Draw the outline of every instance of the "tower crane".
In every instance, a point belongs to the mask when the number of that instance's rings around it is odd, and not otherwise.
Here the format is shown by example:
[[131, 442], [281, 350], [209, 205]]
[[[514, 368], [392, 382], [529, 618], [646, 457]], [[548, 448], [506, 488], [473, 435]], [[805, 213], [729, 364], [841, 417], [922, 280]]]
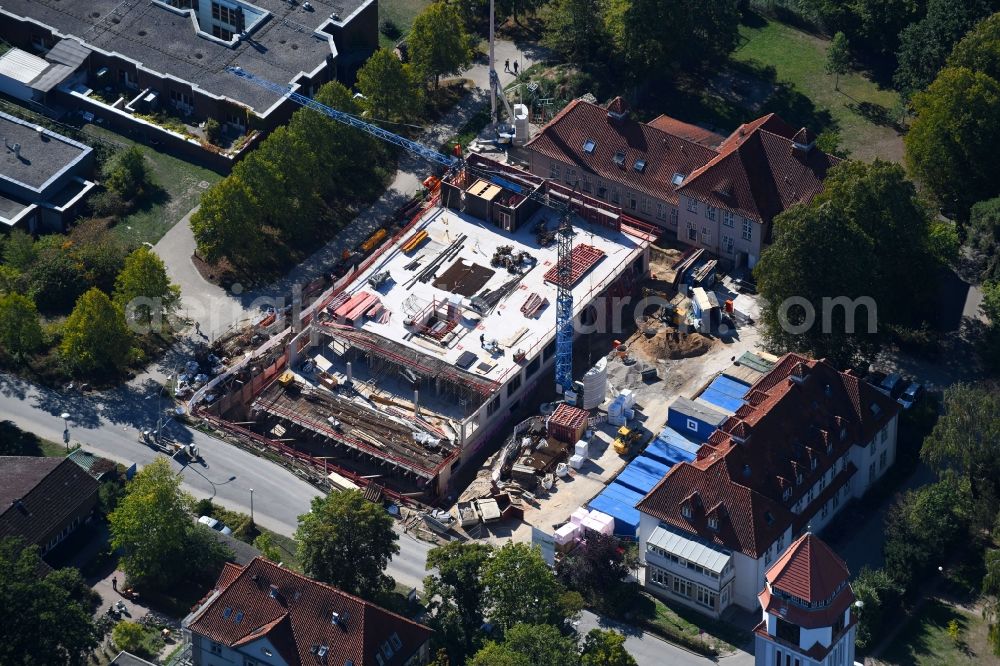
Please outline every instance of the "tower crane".
[[[338, 122], [352, 127], [388, 143], [402, 148], [428, 161], [445, 167], [450, 171], [461, 169], [520, 194], [562, 214], [558, 232], [556, 322], [556, 390], [564, 394], [572, 390], [573, 326], [573, 296], [570, 282], [571, 276], [573, 237], [574, 233], [571, 222], [572, 211], [568, 204], [522, 187], [485, 169], [468, 164], [460, 157], [447, 155], [419, 143], [406, 138], [343, 111], [334, 109], [300, 93], [292, 91], [289, 86], [276, 83], [258, 76], [237, 66], [228, 66], [226, 71], [252, 84], [288, 98], [298, 104], [323, 114]], [[491, 67], [491, 79], [496, 76]]]

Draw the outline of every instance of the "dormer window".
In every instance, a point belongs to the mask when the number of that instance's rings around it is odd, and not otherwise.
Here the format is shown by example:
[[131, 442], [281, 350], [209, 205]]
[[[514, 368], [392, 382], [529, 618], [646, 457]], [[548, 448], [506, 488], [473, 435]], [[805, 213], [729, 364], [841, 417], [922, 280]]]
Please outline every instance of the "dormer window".
[[717, 531], [719, 526], [718, 518], [716, 516], [712, 516], [708, 518], [708, 526], [712, 531]]
[[798, 472], [796, 476], [796, 484], [800, 486], [803, 481], [803, 476], [801, 472]]
[[783, 492], [783, 500], [787, 501], [790, 499], [791, 495], [792, 492], [790, 487], [786, 487]]
[[639, 173], [643, 173], [646, 167], [646, 161], [641, 159], [635, 161], [634, 166], [634, 170]]
[[690, 504], [686, 503], [682, 507], [682, 514], [684, 518], [689, 519], [692, 517], [692, 510]]
[[614, 163], [620, 167], [624, 167], [625, 161], [625, 153], [622, 151], [617, 151], [613, 157]]
[[596, 148], [596, 144], [595, 140], [591, 139], [587, 139], [583, 144], [582, 148], [584, 152], [588, 154], [592, 154]]

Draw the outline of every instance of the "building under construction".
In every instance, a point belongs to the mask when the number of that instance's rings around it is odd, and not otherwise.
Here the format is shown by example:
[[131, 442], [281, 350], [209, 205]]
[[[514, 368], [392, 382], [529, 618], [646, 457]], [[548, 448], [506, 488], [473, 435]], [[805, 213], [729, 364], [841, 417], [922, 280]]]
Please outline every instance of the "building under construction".
[[553, 383], [557, 249], [554, 236], [562, 215], [540, 204], [529, 192], [544, 194], [573, 211], [574, 241], [571, 276], [576, 316], [591, 307], [605, 308], [599, 296], [628, 296], [648, 268], [649, 229], [611, 206], [499, 163], [475, 157], [478, 175], [462, 170], [445, 178], [434, 201], [352, 273], [326, 292], [270, 350], [274, 363], [259, 362], [251, 375], [221, 391], [209, 411], [256, 439], [291, 449], [331, 472], [334, 485], [368, 485], [373, 482], [391, 494], [430, 503], [449, 493], [452, 474], [498, 432], [522, 405], [522, 398], [540, 381]]

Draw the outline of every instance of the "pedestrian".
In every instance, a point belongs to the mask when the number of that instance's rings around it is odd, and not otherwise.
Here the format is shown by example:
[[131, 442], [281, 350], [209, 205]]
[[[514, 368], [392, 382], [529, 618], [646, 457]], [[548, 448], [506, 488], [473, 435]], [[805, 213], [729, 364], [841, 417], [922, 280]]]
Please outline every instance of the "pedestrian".
[[519, 66], [517, 61], [516, 60], [513, 64], [513, 72], [516, 77], [517, 75]]
[[195, 330], [197, 334], [200, 334], [200, 322], [196, 321], [195, 324]]
[[481, 333], [480, 338], [481, 347], [485, 347], [485, 335]]
[[112, 584], [113, 590], [117, 591], [117, 580], [116, 576], [113, 576], [112, 579]]
[[505, 72], [510, 72], [510, 63], [509, 59], [506, 59], [505, 62]]

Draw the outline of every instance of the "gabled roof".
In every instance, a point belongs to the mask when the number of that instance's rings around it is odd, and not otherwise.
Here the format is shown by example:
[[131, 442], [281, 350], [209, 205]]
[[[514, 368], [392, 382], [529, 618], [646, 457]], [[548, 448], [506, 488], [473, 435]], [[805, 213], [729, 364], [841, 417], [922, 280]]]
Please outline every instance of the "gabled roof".
[[[579, 99], [572, 101], [535, 135], [527, 144], [530, 149], [561, 162], [576, 165], [581, 171], [593, 174], [606, 181], [623, 185], [656, 198], [676, 203], [678, 199], [672, 181], [674, 174], [679, 173], [687, 176], [714, 157], [715, 151], [698, 143], [626, 117], [619, 120], [608, 116], [609, 111], [622, 114], [626, 108], [620, 98], [616, 98], [607, 108]], [[634, 168], [637, 160], [645, 160], [645, 166], [640, 172]], [[594, 145], [591, 153], [583, 149], [589, 139]], [[614, 159], [619, 152], [624, 158], [620, 165]]]
[[765, 578], [772, 588], [798, 598], [808, 603], [819, 603], [831, 599], [849, 579], [850, 575], [845, 562], [824, 542], [808, 531], [791, 545], [786, 550], [765, 573]]
[[[637, 506], [641, 512], [756, 559], [788, 528], [806, 525], [825, 500], [823, 493], [797, 515], [790, 510], [817, 480], [835, 465], [853, 445], [867, 443], [900, 409], [896, 403], [851, 375], [839, 371], [828, 363], [788, 353], [746, 393], [755, 396], [754, 404], [741, 409], [738, 416], [729, 417], [699, 450], [695, 460], [676, 464]], [[720, 504], [726, 509], [715, 530], [709, 527], [706, 513], [695, 508], [684, 516], [684, 502], [697, 491], [705, 508]], [[824, 492], [834, 492], [847, 483], [856, 470], [851, 463], [839, 467]]]
[[0, 456], [0, 537], [20, 537], [29, 543], [38, 543], [60, 525], [83, 504], [95, 501], [99, 483], [78, 465], [67, 458], [59, 458], [20, 456]]
[[672, 135], [715, 150], [724, 141], [725, 137], [707, 129], [675, 119], [666, 115], [661, 115], [648, 123], [648, 125]]
[[413, 621], [332, 587], [283, 568], [263, 558], [257, 558], [241, 569], [229, 564], [225, 566], [213, 592], [193, 614], [189, 626], [189, 630], [236, 649], [265, 638], [288, 664], [295, 665], [315, 664], [317, 651], [324, 651], [328, 664], [343, 664], [351, 661], [356, 666], [379, 664], [394, 666], [403, 664], [430, 638], [431, 630]]
[[807, 202], [820, 192], [828, 170], [842, 161], [812, 146], [815, 140], [811, 132], [803, 128], [797, 131], [773, 113], [737, 128], [718, 148], [718, 155], [695, 172], [678, 187], [679, 192], [719, 208], [723, 208], [761, 222], [769, 222], [778, 214], [796, 203]]

